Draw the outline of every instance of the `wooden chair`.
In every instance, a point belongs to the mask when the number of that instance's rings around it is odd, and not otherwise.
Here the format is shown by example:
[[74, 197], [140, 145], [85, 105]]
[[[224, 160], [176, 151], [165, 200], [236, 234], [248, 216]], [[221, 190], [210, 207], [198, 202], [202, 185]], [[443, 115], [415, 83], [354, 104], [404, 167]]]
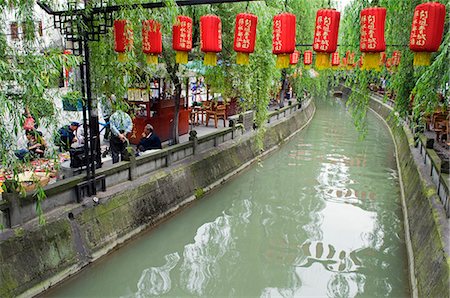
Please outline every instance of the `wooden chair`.
[[211, 105], [211, 108], [207, 110], [206, 111], [206, 124], [204, 125], [208, 126], [210, 118], [212, 117], [214, 120], [214, 124], [216, 129], [217, 128], [219, 119], [222, 119], [224, 124], [224, 128], [226, 125], [226, 106], [222, 104], [220, 105], [214, 106], [216, 105]]

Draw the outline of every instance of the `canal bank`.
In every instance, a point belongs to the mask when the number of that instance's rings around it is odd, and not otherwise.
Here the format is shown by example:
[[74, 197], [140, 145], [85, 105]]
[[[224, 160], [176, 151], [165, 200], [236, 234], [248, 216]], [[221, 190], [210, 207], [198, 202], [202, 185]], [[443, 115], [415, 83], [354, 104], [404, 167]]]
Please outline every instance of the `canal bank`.
[[[413, 137], [408, 127], [396, 118], [391, 107], [372, 96], [369, 102], [371, 110], [383, 119], [390, 130], [396, 146], [397, 161], [401, 183], [403, 202], [403, 210], [405, 229], [405, 240], [407, 246], [411, 288], [412, 294], [417, 297], [450, 297], [450, 235], [449, 222], [436, 191], [436, 187], [421, 169], [420, 160], [414, 157], [415, 146]], [[348, 89], [343, 89], [345, 99], [352, 91]]]
[[[77, 272], [90, 263], [111, 251], [149, 227], [169, 217], [181, 207], [194, 200], [262, 157], [258, 146], [256, 132], [251, 132], [238, 139], [232, 140], [208, 151], [132, 181], [113, 186], [99, 196], [101, 202], [61, 207], [65, 211], [55, 217], [50, 216], [49, 221], [45, 226], [33, 226], [16, 229], [15, 234], [0, 243], [1, 272], [0, 297], [8, 297], [20, 295], [31, 296], [39, 293], [58, 282]], [[269, 153], [307, 124], [313, 117], [315, 110], [314, 102], [307, 102], [302, 109], [285, 118], [274, 122], [269, 125], [262, 141], [265, 150], [263, 155]]]

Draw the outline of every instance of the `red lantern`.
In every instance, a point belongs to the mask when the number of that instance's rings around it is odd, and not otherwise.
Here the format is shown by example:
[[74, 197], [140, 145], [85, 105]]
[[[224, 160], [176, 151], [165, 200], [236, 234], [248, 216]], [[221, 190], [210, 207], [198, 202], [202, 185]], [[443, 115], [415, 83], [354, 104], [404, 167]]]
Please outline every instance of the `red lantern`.
[[333, 54], [332, 52], [331, 63], [331, 64], [333, 68], [337, 68], [340, 64], [340, 59], [339, 52], [334, 52]]
[[439, 48], [443, 35], [444, 26], [446, 11], [445, 5], [435, 2], [429, 2], [418, 5], [415, 9], [410, 38], [410, 48], [414, 53], [414, 65], [419, 66], [426, 66], [430, 65], [431, 56], [431, 52], [436, 52]]
[[177, 19], [176, 24], [173, 25], [172, 46], [176, 53], [176, 63], [185, 64], [188, 62], [188, 54], [192, 49], [192, 25], [193, 23], [191, 18], [186, 16], [178, 16]]
[[133, 45], [133, 33], [130, 22], [127, 20], [115, 20], [114, 23], [115, 50], [118, 54], [118, 61], [123, 62], [127, 60], [125, 52], [131, 50]]
[[347, 60], [346, 56], [345, 58], [344, 56], [342, 59], [342, 65], [344, 69], [347, 67], [347, 62], [348, 64]]
[[304, 57], [303, 61], [305, 66], [307, 67], [305, 68], [309, 68], [311, 66], [313, 58], [313, 54], [311, 50], [306, 50], [304, 53]]
[[386, 47], [384, 34], [385, 28], [386, 8], [381, 7], [365, 8], [361, 12], [361, 26], [360, 49], [364, 54], [363, 69], [373, 69], [380, 70], [379, 60], [380, 62], [380, 53], [384, 51]]
[[300, 52], [296, 50], [291, 54], [290, 55], [290, 65], [296, 65], [298, 63], [300, 55]]
[[222, 28], [221, 21], [219, 17], [214, 15], [205, 15], [200, 18], [201, 47], [201, 49], [205, 54], [204, 61], [205, 65], [210, 65], [215, 66], [217, 63], [217, 57], [216, 53], [221, 52], [222, 48]]
[[363, 56], [361, 56], [358, 60], [356, 64], [358, 68], [362, 69], [364, 64], [363, 63]]
[[393, 65], [392, 58], [388, 58], [386, 62], [386, 68], [389, 70]]
[[317, 52], [316, 59], [316, 69], [322, 69], [329, 68], [330, 64], [330, 54], [336, 51], [337, 47], [339, 25], [340, 19], [340, 13], [334, 9], [321, 9], [317, 11], [316, 18], [316, 24], [315, 28], [313, 49]]
[[355, 65], [355, 53], [351, 52], [352, 51], [347, 51], [346, 54], [347, 69], [352, 69]]
[[399, 51], [394, 51], [393, 54], [392, 58], [393, 66], [399, 66], [401, 57], [401, 52]]
[[[64, 87], [68, 87], [69, 85], [69, 81], [72, 71], [72, 67], [67, 67], [63, 66], [64, 76]], [[63, 53], [63, 55], [68, 56], [68, 55], [72, 55], [72, 51], [70, 50], [64, 50]], [[67, 58], [64, 58], [64, 61], [67, 61]]]
[[286, 68], [289, 66], [290, 54], [295, 51], [296, 37], [296, 15], [289, 13], [282, 13], [277, 15], [273, 19], [273, 48], [272, 52], [277, 55], [277, 64], [276, 64], [278, 68]]
[[255, 45], [256, 39], [256, 31], [258, 18], [255, 15], [246, 13], [241, 13], [236, 16], [235, 30], [234, 45], [234, 49], [237, 53], [237, 64], [244, 65], [249, 64], [249, 54], [254, 52]]
[[146, 20], [142, 22], [142, 39], [143, 37], [142, 45], [142, 49], [144, 54], [146, 54], [146, 60], [148, 64], [158, 64], [158, 55], [162, 53], [162, 41], [161, 24], [154, 20]]
[[383, 51], [380, 55], [380, 66], [383, 65], [385, 65], [386, 61], [386, 53], [384, 52]]

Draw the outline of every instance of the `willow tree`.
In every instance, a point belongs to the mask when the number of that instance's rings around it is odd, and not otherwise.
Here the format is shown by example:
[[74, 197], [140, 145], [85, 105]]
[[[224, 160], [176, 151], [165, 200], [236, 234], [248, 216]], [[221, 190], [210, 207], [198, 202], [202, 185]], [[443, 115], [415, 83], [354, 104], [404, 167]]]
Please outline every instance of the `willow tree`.
[[[38, 126], [49, 131], [54, 131], [57, 124], [57, 110], [55, 106], [55, 99], [61, 95], [56, 92], [49, 92], [50, 89], [57, 88], [60, 75], [63, 67], [75, 67], [79, 60], [62, 54], [62, 49], [41, 47], [41, 37], [38, 33], [38, 29], [35, 22], [35, 1], [11, 1], [0, 1], [0, 11], [4, 12], [0, 16], [0, 116], [2, 120], [0, 126], [0, 142], [1, 168], [11, 171], [13, 175], [12, 179], [17, 180], [17, 176], [23, 167], [23, 163], [17, 161], [13, 153], [18, 145], [18, 141], [24, 134], [22, 128], [26, 116], [25, 109], [33, 116]], [[22, 32], [19, 36], [19, 46], [9, 43], [4, 33], [6, 21], [4, 18], [7, 13], [14, 14], [16, 23], [22, 27]], [[46, 196], [39, 184], [34, 195], [38, 199], [36, 208], [38, 215], [42, 214], [40, 203]], [[43, 222], [44, 218], [40, 215], [39, 220]], [[56, 152], [50, 152], [53, 156]]]
[[[449, 47], [449, 15], [446, 16], [445, 35], [439, 51], [433, 55], [434, 59], [431, 66], [414, 68], [412, 53], [409, 49], [409, 39], [412, 22], [412, 17], [416, 6], [425, 1], [417, 0], [408, 1], [398, 0], [357, 1], [353, 0], [345, 10], [341, 30], [340, 43], [346, 45], [343, 49], [359, 53], [359, 26], [355, 26], [355, 20], [359, 20], [359, 14], [363, 8], [376, 5], [386, 7], [387, 11], [385, 36], [387, 45], [386, 54], [391, 55], [394, 50], [401, 50], [401, 62], [395, 71], [383, 69], [382, 72], [354, 70], [347, 74], [347, 84], [351, 87], [357, 89], [362, 92], [352, 94], [349, 99], [348, 104], [350, 106], [356, 127], [363, 132], [367, 129], [366, 117], [369, 101], [369, 93], [368, 86], [370, 82], [379, 81], [382, 76], [389, 82], [387, 88], [395, 98], [395, 110], [402, 117], [406, 117], [414, 110], [415, 116], [420, 117], [425, 113], [432, 113], [439, 105], [444, 109], [450, 104], [449, 93], [447, 85], [450, 77], [448, 62], [450, 58]], [[447, 12], [450, 8], [450, 2], [446, 0]]]

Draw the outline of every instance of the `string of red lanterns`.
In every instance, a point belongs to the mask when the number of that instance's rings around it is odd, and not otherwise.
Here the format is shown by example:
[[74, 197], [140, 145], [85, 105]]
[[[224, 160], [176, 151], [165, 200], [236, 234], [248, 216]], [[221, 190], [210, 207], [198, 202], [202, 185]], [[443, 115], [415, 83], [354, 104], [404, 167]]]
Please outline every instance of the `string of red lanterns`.
[[[410, 48], [414, 53], [414, 65], [429, 65], [431, 53], [437, 51], [442, 41], [446, 10], [445, 5], [437, 2], [429, 2], [418, 5], [415, 9], [410, 38]], [[362, 10], [360, 16], [361, 33], [360, 42], [360, 51], [364, 54], [357, 64], [363, 69], [372, 69], [379, 70], [381, 66], [389, 63], [394, 67], [400, 64], [401, 53], [394, 50], [392, 60], [386, 59], [385, 51], [386, 47], [384, 34], [385, 30], [386, 8], [380, 7], [370, 7]], [[331, 67], [335, 68], [340, 65], [340, 59], [337, 47], [340, 13], [334, 9], [319, 9], [316, 15], [313, 49], [316, 53], [316, 69], [322, 69]], [[301, 54], [295, 50], [296, 44], [296, 16], [291, 13], [281, 13], [273, 17], [273, 30], [272, 53], [277, 55], [277, 68], [284, 68], [297, 64]], [[255, 49], [258, 18], [253, 14], [241, 13], [236, 16], [235, 26], [234, 49], [237, 54], [236, 64], [249, 65], [249, 54], [253, 53]], [[217, 55], [222, 49], [222, 26], [220, 18], [214, 15], [205, 15], [200, 18], [200, 33], [201, 51], [205, 52], [204, 65], [217, 65]], [[188, 53], [192, 50], [193, 44], [192, 36], [193, 22], [191, 18], [186, 16], [178, 16], [176, 22], [173, 26], [172, 46], [176, 53], [176, 63], [188, 63]], [[146, 57], [147, 63], [152, 64], [158, 63], [158, 57], [162, 52], [162, 41], [161, 24], [154, 20], [144, 20], [142, 24], [142, 50]], [[118, 54], [118, 61], [126, 62], [126, 52], [133, 50], [133, 31], [129, 20], [114, 20], [115, 50]], [[356, 65], [354, 53], [348, 51], [342, 61], [343, 66], [349, 69]], [[304, 52], [303, 63], [307, 68], [313, 63], [312, 51], [308, 50]]]

